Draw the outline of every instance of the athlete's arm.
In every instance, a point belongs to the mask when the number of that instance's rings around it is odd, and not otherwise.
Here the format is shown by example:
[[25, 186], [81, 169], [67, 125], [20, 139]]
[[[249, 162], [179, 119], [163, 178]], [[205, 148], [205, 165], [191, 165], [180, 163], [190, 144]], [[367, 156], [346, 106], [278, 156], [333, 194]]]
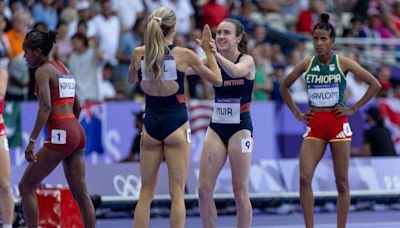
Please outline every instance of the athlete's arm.
[[3, 99], [6, 93], [8, 81], [8, 76], [7, 71], [3, 70], [0, 70], [0, 100]]
[[25, 150], [25, 157], [28, 162], [37, 162], [37, 157], [33, 154], [35, 147], [35, 142], [38, 136], [49, 116], [51, 112], [51, 106], [50, 83], [50, 79], [49, 72], [45, 68], [41, 67], [36, 70], [35, 75], [35, 79], [39, 89], [38, 99], [39, 103], [39, 108], [36, 119], [34, 127], [30, 136], [30, 141]]
[[338, 111], [337, 116], [348, 115], [350, 115], [357, 111], [357, 110], [375, 96], [381, 88], [381, 84], [379, 82], [373, 75], [363, 68], [356, 62], [349, 58], [343, 56], [339, 56], [339, 64], [344, 72], [346, 72], [350, 71], [357, 77], [369, 85], [368, 89], [361, 99], [353, 105], [350, 109], [351, 110], [342, 109], [345, 107], [338, 107]]
[[[185, 52], [185, 59], [187, 60], [189, 67], [193, 69], [198, 75], [208, 81], [213, 85], [218, 87], [222, 85], [222, 78], [220, 70], [218, 66], [219, 65], [210, 64], [210, 68], [209, 68], [203, 64], [196, 54], [192, 51], [188, 49], [185, 49], [184, 54]], [[213, 56], [212, 54], [211, 57]]]
[[285, 101], [289, 108], [298, 120], [303, 121], [304, 117], [297, 106], [294, 102], [289, 91], [289, 89], [294, 82], [306, 71], [310, 63], [311, 59], [312, 58], [306, 58], [296, 65], [292, 72], [285, 78], [280, 87], [280, 91], [283, 99]]
[[[194, 68], [188, 67], [185, 72], [186, 77], [187, 76], [190, 76], [197, 75], [197, 72], [192, 69]], [[203, 57], [202, 59], [201, 57], [201, 61], [203, 64], [204, 65], [208, 67], [209, 64], [208, 63], [207, 57]]]
[[137, 72], [138, 68], [139, 65], [140, 67], [141, 56], [143, 55], [144, 47], [137, 47], [132, 54], [131, 59], [131, 61], [128, 70], [128, 79], [129, 83], [133, 84], [134, 83], [138, 80]]
[[81, 106], [77, 95], [76, 94], [75, 92], [75, 97], [73, 107], [73, 111], [75, 117], [77, 117], [75, 118], [79, 120], [79, 118], [81, 110]]
[[[235, 64], [226, 58], [221, 54], [219, 53], [215, 53], [215, 56], [217, 61], [220, 65], [223, 70], [231, 77], [233, 78], [237, 78], [244, 77], [244, 76], [250, 80], [253, 80], [255, 76], [254, 71], [255, 73], [255, 65], [253, 57], [249, 55], [244, 55], [240, 58], [239, 62]], [[246, 77], [250, 75], [250, 78]]]

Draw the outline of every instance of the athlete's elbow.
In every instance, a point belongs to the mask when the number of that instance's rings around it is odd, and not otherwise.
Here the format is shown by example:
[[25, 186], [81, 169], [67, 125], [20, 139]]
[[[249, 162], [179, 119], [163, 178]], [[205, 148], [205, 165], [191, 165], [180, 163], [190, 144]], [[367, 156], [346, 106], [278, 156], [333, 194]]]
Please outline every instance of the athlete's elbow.
[[380, 89], [381, 91], [382, 85], [379, 81], [376, 81], [375, 85], [376, 83], [376, 91], [378, 92]]
[[219, 78], [215, 80], [213, 84], [213, 86], [217, 87], [221, 87], [223, 83], [223, 82], [222, 78]]
[[44, 102], [42, 103], [41, 103], [40, 107], [40, 111], [44, 113], [50, 113], [52, 108], [50, 103]]

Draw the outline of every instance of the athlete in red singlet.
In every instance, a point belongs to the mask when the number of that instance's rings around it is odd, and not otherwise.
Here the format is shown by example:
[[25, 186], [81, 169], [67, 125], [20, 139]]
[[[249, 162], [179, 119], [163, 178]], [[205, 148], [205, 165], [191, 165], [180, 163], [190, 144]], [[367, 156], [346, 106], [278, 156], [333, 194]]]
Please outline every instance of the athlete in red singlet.
[[[84, 156], [86, 140], [83, 129], [77, 120], [80, 113], [80, 105], [75, 93], [75, 78], [61, 62], [57, 61], [49, 61], [49, 53], [56, 40], [57, 35], [54, 31], [46, 32], [35, 30], [31, 30], [26, 36], [23, 45], [26, 60], [31, 68], [38, 67], [35, 73], [36, 87], [36, 93], [39, 103], [39, 108], [35, 124], [25, 151], [25, 157], [29, 164], [23, 176], [19, 185], [22, 205], [26, 222], [28, 228], [38, 226], [38, 207], [35, 192], [36, 186], [62, 161], [65, 174], [67, 180], [70, 188], [79, 206], [83, 222], [86, 227], [95, 227], [95, 215], [93, 206], [88, 193], [86, 189]], [[46, 123], [48, 135], [43, 146], [39, 150], [37, 154], [34, 154], [36, 140], [40, 132]]]
[[10, 184], [10, 160], [8, 144], [4, 122], [3, 116], [4, 106], [4, 99], [6, 92], [8, 76], [6, 70], [0, 70], [0, 210], [2, 218], [4, 228], [11, 228], [12, 224], [14, 209], [14, 204], [13, 197]]

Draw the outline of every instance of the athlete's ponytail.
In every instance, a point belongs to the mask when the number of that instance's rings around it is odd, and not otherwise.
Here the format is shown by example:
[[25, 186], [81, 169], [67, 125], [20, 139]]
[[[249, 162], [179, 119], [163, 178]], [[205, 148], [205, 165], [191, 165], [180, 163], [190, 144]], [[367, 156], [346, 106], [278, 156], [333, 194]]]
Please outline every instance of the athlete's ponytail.
[[149, 76], [151, 80], [160, 80], [162, 71], [162, 66], [168, 45], [165, 40], [165, 36], [169, 35], [172, 29], [176, 23], [176, 17], [174, 11], [171, 9], [166, 7], [162, 7], [157, 9], [149, 16], [149, 20], [144, 36], [145, 52], [144, 57], [145, 73]]

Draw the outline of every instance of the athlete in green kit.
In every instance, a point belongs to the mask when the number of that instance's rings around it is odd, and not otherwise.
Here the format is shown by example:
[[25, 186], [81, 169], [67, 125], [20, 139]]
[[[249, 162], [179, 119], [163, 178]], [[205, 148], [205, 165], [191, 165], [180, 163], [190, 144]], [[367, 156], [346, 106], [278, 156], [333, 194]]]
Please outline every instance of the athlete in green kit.
[[[284, 100], [297, 119], [306, 122], [307, 126], [300, 152], [300, 197], [306, 228], [314, 227], [313, 211], [314, 207], [314, 200], [311, 182], [316, 166], [323, 157], [327, 144], [331, 147], [335, 178], [338, 194], [337, 205], [337, 228], [345, 228], [350, 200], [348, 173], [350, 150], [350, 145], [352, 133], [347, 117], [355, 112], [363, 105], [376, 95], [381, 86], [374, 76], [364, 69], [356, 62], [346, 57], [336, 55], [331, 51], [335, 40], [335, 29], [329, 22], [329, 14], [321, 14], [321, 21], [313, 28], [313, 43], [316, 54], [301, 61], [286, 78], [281, 85], [281, 93]], [[370, 86], [362, 98], [351, 107], [346, 107], [343, 98], [346, 85], [346, 75], [349, 71]], [[304, 73], [308, 91], [309, 107], [307, 113], [301, 113], [293, 101], [288, 88]]]

